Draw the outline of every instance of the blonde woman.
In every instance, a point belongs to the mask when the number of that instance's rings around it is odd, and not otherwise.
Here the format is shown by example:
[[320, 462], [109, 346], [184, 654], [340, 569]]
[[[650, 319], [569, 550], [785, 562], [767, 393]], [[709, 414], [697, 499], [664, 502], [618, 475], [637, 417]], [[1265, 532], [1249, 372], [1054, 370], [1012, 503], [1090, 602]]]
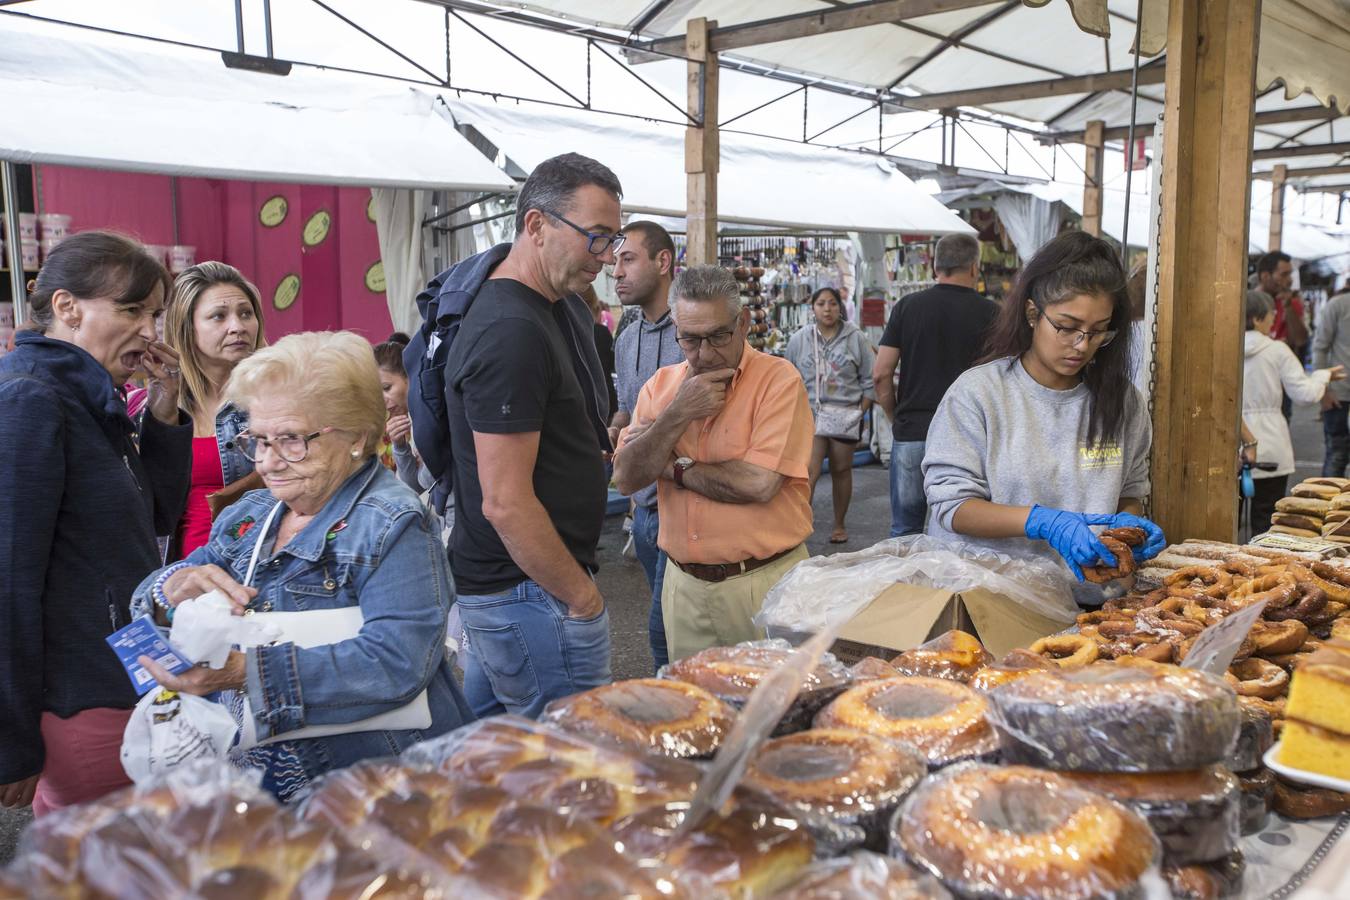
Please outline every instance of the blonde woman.
[[[206, 261], [188, 269], [176, 278], [172, 299], [165, 313], [165, 341], [181, 358], [181, 405], [193, 420], [192, 474], [187, 506], [169, 548], [169, 559], [180, 559], [207, 542], [214, 514], [246, 490], [262, 486], [252, 475], [255, 465], [235, 446], [235, 437], [247, 425], [243, 413], [223, 398], [224, 387], [237, 364], [265, 345], [259, 290], [236, 269], [222, 262]], [[129, 410], [135, 418], [139, 396], [134, 393], [128, 397]]]

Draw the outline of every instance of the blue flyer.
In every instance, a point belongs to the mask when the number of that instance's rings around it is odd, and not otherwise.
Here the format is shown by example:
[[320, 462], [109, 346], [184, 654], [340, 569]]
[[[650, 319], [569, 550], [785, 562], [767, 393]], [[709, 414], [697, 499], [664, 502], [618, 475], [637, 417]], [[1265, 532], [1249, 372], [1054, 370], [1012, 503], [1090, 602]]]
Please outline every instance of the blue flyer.
[[161, 635], [150, 616], [141, 616], [125, 627], [105, 638], [124, 666], [138, 694], [142, 695], [157, 686], [157, 682], [138, 661], [138, 656], [147, 656], [172, 673], [177, 674], [192, 668], [194, 664], [173, 647]]

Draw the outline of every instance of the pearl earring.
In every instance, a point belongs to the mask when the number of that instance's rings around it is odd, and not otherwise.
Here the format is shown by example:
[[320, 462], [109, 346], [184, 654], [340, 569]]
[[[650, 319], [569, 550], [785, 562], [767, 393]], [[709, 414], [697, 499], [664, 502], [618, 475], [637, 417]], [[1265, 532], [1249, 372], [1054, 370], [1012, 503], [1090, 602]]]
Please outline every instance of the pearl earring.
[[359, 459], [360, 455], [360, 451], [356, 450], [351, 450], [351, 456], [354, 460]]

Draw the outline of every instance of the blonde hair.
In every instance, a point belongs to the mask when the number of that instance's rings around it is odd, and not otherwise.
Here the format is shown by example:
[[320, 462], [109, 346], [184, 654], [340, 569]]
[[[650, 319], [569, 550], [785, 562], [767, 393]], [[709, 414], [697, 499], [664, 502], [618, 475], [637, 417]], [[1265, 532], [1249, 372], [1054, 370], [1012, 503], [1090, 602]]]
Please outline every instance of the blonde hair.
[[228, 285], [240, 289], [250, 301], [258, 326], [254, 351], [266, 346], [261, 298], [257, 288], [232, 266], [218, 261], [206, 261], [188, 268], [175, 279], [171, 299], [165, 312], [165, 342], [180, 355], [182, 406], [190, 412], [199, 412], [201, 399], [208, 395], [212, 388], [201, 365], [196, 341], [194, 315], [196, 303], [207, 290], [218, 285]]
[[364, 339], [349, 331], [334, 332], [305, 332], [288, 335], [273, 345], [258, 351], [236, 366], [225, 388], [225, 399], [245, 410], [264, 395], [280, 394], [290, 399], [295, 408], [315, 418], [315, 424], [364, 435], [365, 454], [370, 455], [377, 449], [384, 430], [386, 415], [379, 375], [371, 345]]

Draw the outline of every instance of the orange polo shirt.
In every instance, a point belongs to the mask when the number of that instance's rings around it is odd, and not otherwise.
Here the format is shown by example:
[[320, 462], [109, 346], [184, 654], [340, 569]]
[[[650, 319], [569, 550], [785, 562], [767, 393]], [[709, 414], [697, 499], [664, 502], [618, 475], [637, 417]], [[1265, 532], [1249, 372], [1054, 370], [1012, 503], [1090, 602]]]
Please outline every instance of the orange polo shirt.
[[[717, 416], [692, 422], [676, 442], [674, 454], [703, 464], [739, 460], [781, 473], [785, 478], [778, 493], [766, 503], [732, 504], [712, 500], [663, 478], [658, 480], [659, 545], [670, 557], [683, 563], [715, 564], [767, 558], [801, 544], [814, 530], [807, 474], [815, 427], [801, 375], [790, 362], [747, 347], [733, 378], [724, 407]], [[632, 417], [634, 423], [655, 419], [673, 400], [690, 367], [687, 362], [659, 369], [641, 389]], [[627, 441], [627, 428], [619, 437], [619, 454]]]

